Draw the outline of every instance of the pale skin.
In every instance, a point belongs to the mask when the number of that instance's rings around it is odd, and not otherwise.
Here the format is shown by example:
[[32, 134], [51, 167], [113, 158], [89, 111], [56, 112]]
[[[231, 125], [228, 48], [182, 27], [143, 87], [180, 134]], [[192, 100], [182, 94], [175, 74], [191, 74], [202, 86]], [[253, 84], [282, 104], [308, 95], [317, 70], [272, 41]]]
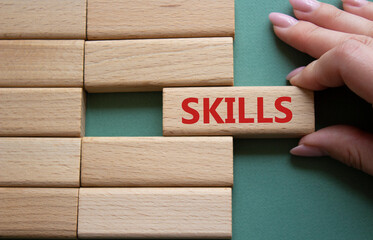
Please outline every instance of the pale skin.
[[[293, 7], [296, 18], [280, 13], [271, 13], [269, 17], [274, 27], [275, 34], [282, 40], [293, 47], [317, 59], [307, 66], [296, 69], [290, 73], [287, 77], [291, 84], [297, 86], [315, 91], [345, 85], [362, 98], [371, 104], [373, 103], [373, 3], [365, 0], [343, 0], [343, 11], [331, 5], [313, 0], [289, 0]], [[305, 136], [300, 140], [299, 145], [291, 150], [292, 155], [305, 156], [330, 156], [348, 165], [359, 169], [373, 176], [373, 135], [351, 126], [339, 125], [325, 128]]]

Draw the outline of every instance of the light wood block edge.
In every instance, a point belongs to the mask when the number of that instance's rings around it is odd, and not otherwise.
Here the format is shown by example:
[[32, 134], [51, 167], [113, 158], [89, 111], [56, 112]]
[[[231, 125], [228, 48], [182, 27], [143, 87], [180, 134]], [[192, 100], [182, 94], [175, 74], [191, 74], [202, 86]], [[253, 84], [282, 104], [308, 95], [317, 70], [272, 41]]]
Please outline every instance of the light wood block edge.
[[213, 37], [234, 36], [235, 26], [235, 12], [233, 0], [188, 0], [190, 1], [172, 0], [161, 1], [155, 0], [138, 0], [112, 1], [110, 5], [104, 0], [89, 0], [87, 22], [87, 38], [90, 40], [110, 39], [163, 38], [200, 37]]
[[[3, 137], [65, 137], [79, 137], [84, 136], [85, 122], [85, 91], [81, 88], [0, 88], [0, 100], [3, 102], [0, 106], [0, 136]], [[57, 115], [59, 114], [55, 108], [58, 98], [66, 100], [65, 103], [75, 107], [76, 112], [71, 112], [70, 106], [63, 106], [59, 103], [58, 105], [61, 111], [68, 113], [65, 120], [61, 120]], [[56, 122], [51, 122], [46, 125], [46, 119], [51, 120], [51, 116], [53, 121], [59, 120]], [[64, 94], [70, 98], [77, 98], [72, 101], [67, 99]], [[79, 103], [74, 101], [78, 99]], [[39, 104], [44, 104], [44, 106]]]
[[0, 187], [80, 187], [80, 169], [81, 147], [81, 138], [20, 138], [2, 137], [0, 140]]
[[233, 39], [230, 37], [217, 37], [215, 38], [191, 38], [169, 39], [114, 40], [106, 41], [87, 41], [85, 44], [85, 77], [84, 86], [87, 91], [92, 93], [101, 92], [131, 92], [160, 91], [165, 87], [188, 86], [233, 86]]
[[177, 186], [184, 187], [190, 186], [209, 187], [213, 186], [218, 187], [225, 187], [233, 185], [233, 142], [232, 137], [84, 137], [82, 141], [81, 186], [108, 187], [141, 187], [145, 186], [160, 187], [173, 187]]
[[3, 27], [0, 30], [0, 39], [86, 39], [86, 9], [87, 4], [86, 0], [8, 0], [0, 0], [0, 25]]
[[77, 234], [78, 195], [79, 188], [0, 188], [0, 236], [8, 238], [76, 238]]
[[230, 239], [232, 235], [232, 223], [231, 188], [80, 188], [80, 194], [79, 205], [78, 238], [212, 238]]
[[0, 40], [0, 87], [54, 87], [83, 87], [84, 53], [84, 40]]

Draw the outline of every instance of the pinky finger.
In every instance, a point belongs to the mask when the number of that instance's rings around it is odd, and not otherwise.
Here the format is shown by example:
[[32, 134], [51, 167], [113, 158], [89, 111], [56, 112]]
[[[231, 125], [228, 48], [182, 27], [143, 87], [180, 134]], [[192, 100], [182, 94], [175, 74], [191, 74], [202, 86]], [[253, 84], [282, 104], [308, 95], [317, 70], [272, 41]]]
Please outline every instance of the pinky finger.
[[373, 21], [373, 2], [370, 2], [366, 0], [342, 0], [343, 2], [343, 6], [344, 10], [348, 12], [365, 18]]

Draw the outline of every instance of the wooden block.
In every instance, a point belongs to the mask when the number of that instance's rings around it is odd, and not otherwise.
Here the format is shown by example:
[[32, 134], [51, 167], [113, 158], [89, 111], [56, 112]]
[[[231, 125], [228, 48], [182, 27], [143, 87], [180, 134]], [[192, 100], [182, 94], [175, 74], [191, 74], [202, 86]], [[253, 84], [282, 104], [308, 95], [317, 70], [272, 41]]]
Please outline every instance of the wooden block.
[[235, 27], [234, 4], [234, 0], [160, 0], [88, 0], [87, 33], [89, 39], [119, 39], [144, 38], [193, 37], [233, 36]]
[[88, 92], [158, 91], [167, 86], [200, 86], [223, 85], [233, 85], [233, 42], [231, 37], [226, 38], [208, 38], [174, 39], [131, 40], [103, 41], [87, 41], [85, 52], [85, 87]]
[[0, 88], [0, 136], [84, 136], [85, 101], [84, 92], [81, 88]]
[[82, 186], [233, 186], [233, 142], [231, 137], [176, 137], [172, 138], [164, 137], [85, 137], [82, 142], [82, 161], [81, 176]]
[[314, 131], [314, 105], [313, 92], [295, 87], [291, 86], [278, 86], [274, 87], [226, 87], [204, 88], [174, 88], [164, 89], [163, 94], [163, 135], [231, 135], [239, 137], [298, 137], [310, 133]]
[[78, 232], [78, 238], [231, 238], [231, 188], [80, 188], [79, 209]]
[[0, 87], [83, 87], [83, 70], [84, 44], [84, 40], [0, 40]]
[[81, 142], [81, 138], [0, 138], [0, 186], [5, 186], [9, 187], [16, 186], [33, 187], [37, 186], [42, 187], [80, 187], [80, 162]]
[[86, 25], [86, 5], [85, 0], [4, 0], [0, 0], [0, 38], [3, 39], [85, 39]]
[[78, 188], [0, 188], [0, 236], [3, 238], [15, 237], [22, 238], [27, 238], [31, 237], [35, 238], [76, 238], [77, 222]]

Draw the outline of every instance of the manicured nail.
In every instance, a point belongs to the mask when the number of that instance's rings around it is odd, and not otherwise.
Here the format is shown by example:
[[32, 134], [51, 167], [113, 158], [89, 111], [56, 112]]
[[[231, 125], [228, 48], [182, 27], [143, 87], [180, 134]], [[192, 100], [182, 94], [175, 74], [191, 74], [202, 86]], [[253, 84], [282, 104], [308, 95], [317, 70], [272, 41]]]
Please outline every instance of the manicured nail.
[[278, 26], [276, 27], [286, 28], [294, 25], [299, 21], [294, 18], [285, 14], [274, 12], [273, 12], [269, 14], [269, 18], [273, 25]]
[[342, 0], [343, 3], [346, 4], [350, 5], [354, 7], [361, 7], [366, 5], [367, 3], [368, 5], [368, 1], [366, 0]]
[[297, 68], [290, 72], [286, 77], [287, 80], [289, 80], [295, 76], [302, 71], [305, 67], [306, 66], [302, 66], [302, 67]]
[[303, 12], [310, 12], [316, 9], [320, 6], [320, 2], [319, 2], [315, 0], [289, 0], [290, 4], [292, 5], [294, 9]]
[[324, 151], [318, 148], [301, 144], [302, 145], [297, 146], [290, 150], [290, 153], [297, 156], [312, 157], [327, 156], [328, 154]]

